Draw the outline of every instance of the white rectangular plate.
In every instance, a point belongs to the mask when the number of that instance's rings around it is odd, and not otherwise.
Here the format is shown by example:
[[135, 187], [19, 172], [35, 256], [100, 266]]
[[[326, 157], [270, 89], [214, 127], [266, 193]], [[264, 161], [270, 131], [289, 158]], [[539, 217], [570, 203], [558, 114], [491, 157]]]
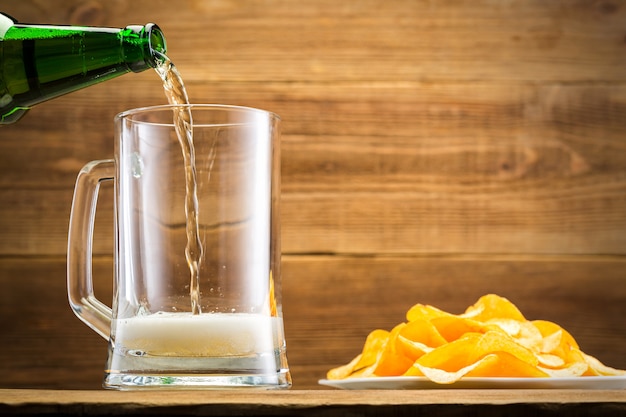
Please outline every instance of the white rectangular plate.
[[396, 390], [405, 389], [443, 389], [447, 388], [454, 389], [601, 389], [605, 390], [626, 389], [626, 376], [590, 376], [584, 377], [559, 378], [555, 377], [539, 378], [511, 378], [489, 377], [468, 377], [451, 384], [438, 384], [424, 377], [385, 377], [351, 378], [340, 380], [320, 380], [319, 384], [336, 388], [351, 390], [370, 389], [392, 389]]

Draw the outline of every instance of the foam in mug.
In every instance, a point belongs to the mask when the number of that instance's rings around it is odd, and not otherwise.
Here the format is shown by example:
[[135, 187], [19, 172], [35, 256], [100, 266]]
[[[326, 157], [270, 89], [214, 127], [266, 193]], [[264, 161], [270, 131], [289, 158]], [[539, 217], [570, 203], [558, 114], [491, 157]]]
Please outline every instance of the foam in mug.
[[154, 314], [115, 320], [115, 329], [116, 349], [120, 347], [130, 355], [160, 357], [219, 357], [250, 356], [273, 352], [274, 348], [274, 338], [280, 337], [282, 326], [282, 318], [257, 314], [237, 313], [202, 313], [204, 314], [158, 312]]

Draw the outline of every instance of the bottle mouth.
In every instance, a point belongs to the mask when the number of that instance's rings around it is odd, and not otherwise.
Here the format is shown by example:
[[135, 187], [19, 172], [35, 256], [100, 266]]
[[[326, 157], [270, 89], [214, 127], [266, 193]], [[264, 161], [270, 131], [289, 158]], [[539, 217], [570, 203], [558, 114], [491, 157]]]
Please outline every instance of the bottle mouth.
[[149, 54], [146, 55], [152, 58], [150, 63], [151, 66], [155, 67], [166, 60], [167, 47], [166, 40], [162, 31], [159, 26], [153, 23], [150, 23], [145, 26], [145, 35], [148, 41], [147, 46], [149, 49]]
[[[131, 63], [130, 68], [133, 72], [139, 72], [151, 67], [155, 68], [167, 60], [167, 50], [166, 41], [163, 32], [156, 24], [150, 23], [143, 26], [127, 26], [125, 29], [130, 36], [128, 40], [133, 46], [133, 52], [141, 54], [141, 60], [134, 59], [130, 59]], [[141, 49], [135, 49], [134, 47], [138, 47]]]

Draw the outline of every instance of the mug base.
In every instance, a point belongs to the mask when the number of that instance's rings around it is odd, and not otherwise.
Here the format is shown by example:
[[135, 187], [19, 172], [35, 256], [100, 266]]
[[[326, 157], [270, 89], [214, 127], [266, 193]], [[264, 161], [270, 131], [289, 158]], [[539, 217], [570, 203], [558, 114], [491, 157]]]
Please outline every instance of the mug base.
[[108, 389], [127, 390], [156, 389], [237, 389], [241, 388], [246, 389], [252, 388], [263, 389], [287, 389], [291, 387], [291, 379], [289, 371], [281, 370], [272, 374], [214, 374], [172, 375], [141, 373], [111, 373], [105, 375], [103, 387]]

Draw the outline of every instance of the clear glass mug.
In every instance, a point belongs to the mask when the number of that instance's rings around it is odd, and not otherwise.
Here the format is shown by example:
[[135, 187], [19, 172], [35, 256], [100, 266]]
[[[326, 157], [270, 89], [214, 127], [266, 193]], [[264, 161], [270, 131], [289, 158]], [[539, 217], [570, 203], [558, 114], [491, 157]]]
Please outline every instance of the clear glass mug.
[[[148, 388], [243, 387], [286, 388], [291, 385], [284, 338], [280, 292], [280, 234], [279, 211], [280, 185], [280, 120], [276, 115], [260, 110], [233, 106], [192, 105], [196, 190], [187, 190], [190, 165], [184, 163], [182, 148], [174, 128], [173, 113], [182, 107], [162, 106], [130, 110], [116, 116], [115, 160], [91, 161], [79, 172], [73, 200], [68, 241], [68, 294], [71, 307], [79, 318], [110, 342], [103, 386], [107, 388], [128, 389]], [[99, 184], [113, 179], [115, 192], [115, 271], [112, 308], [98, 300], [93, 293], [91, 265], [93, 230]], [[188, 222], [189, 207], [197, 207], [196, 222]], [[191, 236], [198, 237], [199, 248], [190, 248]], [[187, 197], [197, 195], [197, 206]]]

